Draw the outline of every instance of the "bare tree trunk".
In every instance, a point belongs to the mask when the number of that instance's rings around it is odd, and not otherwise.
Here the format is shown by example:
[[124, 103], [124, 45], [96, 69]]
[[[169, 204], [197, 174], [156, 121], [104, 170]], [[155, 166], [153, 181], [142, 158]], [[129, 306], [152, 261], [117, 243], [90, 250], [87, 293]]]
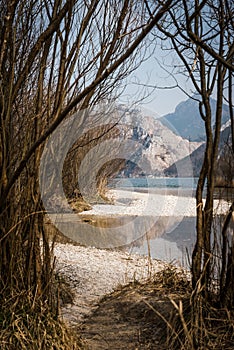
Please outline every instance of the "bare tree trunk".
[[[196, 211], [197, 215], [196, 222], [196, 241], [192, 256], [192, 280], [193, 288], [202, 291], [206, 299], [212, 298], [214, 290], [213, 285], [213, 277], [217, 278], [218, 260], [214, 253], [212, 244], [218, 244], [214, 242], [212, 227], [214, 220], [214, 207], [213, 209], [217, 161], [219, 154], [220, 136], [221, 132], [223, 103], [226, 99], [229, 105], [230, 113], [232, 144], [233, 149], [234, 131], [232, 90], [233, 62], [234, 46], [232, 42], [233, 32], [232, 8], [227, 1], [220, 0], [215, 4], [197, 0], [193, 3], [182, 0], [176, 9], [172, 9], [166, 25], [158, 25], [164, 40], [165, 36], [170, 39], [173, 48], [180, 59], [186, 72], [194, 87], [195, 93], [192, 98], [199, 100], [200, 114], [204, 122], [206, 134], [206, 147], [196, 193]], [[233, 273], [233, 249], [228, 249], [228, 244], [226, 232], [229, 220], [224, 223], [222, 238], [222, 267], [219, 296], [223, 295], [221, 291], [226, 289], [225, 293], [231, 293]], [[211, 111], [210, 97], [215, 93], [216, 97], [215, 111]], [[212, 113], [215, 113], [215, 122], [213, 126]]]
[[137, 67], [142, 58], [140, 49], [142, 45], [147, 45], [146, 37], [171, 6], [172, 0], [156, 4], [152, 16], [149, 15], [144, 3], [139, 4], [126, 0], [111, 4], [107, 1], [92, 0], [88, 2], [77, 0], [42, 2], [13, 0], [9, 2], [0, 1], [0, 174], [0, 287], [2, 295], [10, 295], [13, 290], [25, 291], [32, 296], [32, 300], [48, 300], [50, 292], [52, 272], [52, 257], [44, 228], [44, 208], [40, 198], [39, 177], [40, 159], [45, 141], [64, 120], [74, 112], [105, 99], [118, 96], [116, 91], [129, 73]]

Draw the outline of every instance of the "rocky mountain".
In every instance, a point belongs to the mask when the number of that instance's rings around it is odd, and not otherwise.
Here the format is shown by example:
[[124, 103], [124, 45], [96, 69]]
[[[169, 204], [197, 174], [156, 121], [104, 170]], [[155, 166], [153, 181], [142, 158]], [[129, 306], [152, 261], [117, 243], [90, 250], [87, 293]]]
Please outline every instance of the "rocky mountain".
[[[195, 150], [189, 155], [184, 158], [181, 159], [174, 163], [166, 169], [164, 170], [164, 174], [167, 176], [175, 177], [179, 176], [178, 171], [179, 168], [180, 170], [180, 174], [183, 174], [184, 177], [190, 177], [191, 175], [191, 167], [192, 169], [192, 176], [197, 177], [199, 176], [204, 156], [205, 148], [205, 143], [203, 143]], [[188, 167], [188, 162], [190, 165], [190, 167]]]
[[[169, 176], [177, 176], [182, 177], [199, 176], [203, 160], [205, 149], [205, 142], [191, 141], [188, 140], [200, 140], [205, 138], [204, 123], [199, 114], [198, 103], [192, 99], [180, 103], [176, 108], [174, 114], [169, 114], [163, 118], [157, 119], [149, 115], [151, 114], [143, 109], [137, 109], [128, 111], [124, 105], [119, 109], [123, 116], [123, 122], [127, 122], [131, 120], [132, 124], [128, 133], [128, 138], [143, 146], [126, 162], [124, 170], [120, 171], [122, 176], [140, 176], [144, 174], [156, 176], [164, 175]], [[231, 132], [228, 105], [223, 105], [223, 114], [218, 165], [217, 169], [216, 178], [218, 184], [220, 181], [231, 182], [234, 175], [234, 157], [230, 146], [231, 142]], [[211, 107], [213, 111], [215, 107], [215, 100], [211, 99]], [[188, 124], [188, 115], [190, 121]], [[214, 122], [215, 116], [212, 117]]]
[[[159, 120], [149, 115], [147, 111], [143, 109], [137, 109], [127, 110], [125, 106], [120, 106], [119, 111], [122, 117], [121, 118], [120, 129], [122, 128], [121, 124], [129, 126], [125, 137], [135, 143], [136, 148], [127, 161], [124, 169], [119, 173], [123, 176], [132, 176], [151, 175], [156, 176], [163, 175], [165, 170], [166, 169], [179, 160], [188, 156], [202, 144], [199, 142], [192, 142], [177, 135]], [[190, 169], [190, 173], [192, 168], [188, 166], [186, 170]]]
[[[216, 184], [228, 186], [234, 183], [234, 158], [233, 151], [231, 145], [231, 128], [229, 120], [223, 127], [221, 133], [220, 139], [219, 152], [218, 163], [216, 169]], [[200, 172], [204, 156], [205, 148], [205, 143], [202, 144], [188, 156], [184, 158], [179, 160], [166, 169], [165, 168], [164, 174], [167, 176], [178, 176], [178, 169], [186, 176], [190, 176], [187, 169], [187, 164], [190, 162], [192, 165], [193, 172], [193, 176], [198, 177]]]
[[[205, 133], [204, 122], [200, 116], [199, 109], [199, 105], [197, 101], [191, 98], [178, 104], [174, 112], [166, 115], [160, 118], [160, 122], [174, 132], [182, 137], [187, 139], [191, 141], [205, 141]], [[222, 123], [224, 124], [228, 121], [229, 117], [229, 107], [224, 104], [223, 109]], [[215, 105], [216, 101], [213, 99], [211, 99], [211, 109], [213, 116], [213, 124], [215, 120]]]

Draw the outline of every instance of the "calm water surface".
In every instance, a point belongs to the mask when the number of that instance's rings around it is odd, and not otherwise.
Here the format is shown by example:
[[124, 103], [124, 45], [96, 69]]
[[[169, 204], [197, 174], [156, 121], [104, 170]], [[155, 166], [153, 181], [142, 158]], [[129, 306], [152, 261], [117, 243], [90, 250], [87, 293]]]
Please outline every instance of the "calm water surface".
[[[67, 232], [68, 237], [73, 239], [81, 244], [101, 248], [116, 248], [143, 255], [149, 255], [154, 258], [176, 263], [183, 266], [188, 267], [196, 236], [196, 217], [156, 217], [144, 216], [136, 218], [136, 216], [120, 216], [110, 217], [90, 215], [83, 216], [74, 214], [74, 217], [65, 215], [60, 221], [62, 232]], [[156, 178], [144, 179], [116, 179], [110, 183], [110, 188], [120, 189], [128, 191], [147, 192], [160, 194], [182, 196], [194, 196], [197, 183], [197, 179], [185, 178]], [[224, 197], [224, 194], [217, 190], [216, 195]], [[233, 197], [233, 190], [228, 198]]]

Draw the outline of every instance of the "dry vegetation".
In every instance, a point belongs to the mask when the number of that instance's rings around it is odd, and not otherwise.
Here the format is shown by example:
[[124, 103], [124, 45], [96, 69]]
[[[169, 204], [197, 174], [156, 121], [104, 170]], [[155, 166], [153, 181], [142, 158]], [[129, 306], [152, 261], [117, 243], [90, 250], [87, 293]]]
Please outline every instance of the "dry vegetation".
[[[112, 349], [116, 350], [124, 349], [137, 350], [135, 349], [169, 350], [174, 350], [217, 349], [215, 350], [233, 349], [234, 337], [234, 331], [233, 312], [229, 312], [224, 309], [217, 309], [213, 307], [201, 297], [197, 297], [197, 309], [193, 309], [192, 302], [193, 295], [191, 285], [183, 271], [180, 271], [176, 268], [171, 266], [158, 273], [152, 278], [143, 283], [135, 282], [123, 287], [111, 294], [103, 298], [100, 302], [95, 312], [87, 318], [79, 331], [87, 343], [88, 349]], [[196, 318], [198, 314], [200, 318], [200, 325], [197, 327], [193, 320]]]
[[[183, 278], [171, 270], [156, 276], [154, 281], [148, 281], [144, 286], [137, 283], [124, 288], [101, 303], [99, 310], [104, 308], [102, 320], [108, 321], [106, 335], [97, 314], [85, 326], [89, 334], [98, 333], [102, 339], [111, 334], [113, 338], [105, 342], [106, 349], [115, 348], [108, 345], [120, 332], [121, 342], [116, 349], [129, 349], [133, 346], [148, 349], [166, 349], [231, 349], [233, 340], [234, 272], [234, 240], [230, 248], [226, 230], [234, 210], [234, 202], [230, 208], [222, 234], [222, 269], [219, 294], [219, 308], [222, 303], [227, 309], [216, 309], [214, 293], [212, 289], [212, 259], [211, 230], [213, 219], [214, 169], [217, 163], [221, 124], [222, 105], [225, 95], [230, 107], [230, 119], [232, 127], [232, 149], [234, 145], [233, 86], [233, 56], [234, 52], [233, 35], [233, 5], [231, 1], [222, 0], [212, 1], [127, 1], [106, 1], [57, 0], [51, 1], [14, 0], [0, 2], [0, 216], [0, 348], [6, 350], [33, 349], [80, 349], [81, 343], [59, 319], [58, 295], [54, 275], [53, 256], [46, 232], [44, 199], [41, 195], [40, 178], [40, 162], [46, 140], [72, 114], [103, 101], [116, 98], [124, 86], [125, 78], [148, 56], [146, 36], [153, 30], [157, 43], [162, 35], [163, 45], [166, 38], [173, 51], [177, 53], [182, 63], [177, 69], [193, 81], [207, 133], [206, 150], [197, 190], [197, 240], [192, 261], [193, 293]], [[58, 147], [53, 142], [50, 150], [54, 155], [54, 172], [43, 169], [50, 180], [56, 175], [61, 174], [62, 163]], [[211, 122], [210, 95], [217, 92], [216, 123], [214, 131]], [[130, 341], [126, 328], [129, 324], [137, 333], [136, 343]], [[110, 176], [112, 162], [101, 168], [101, 175]], [[79, 120], [81, 128], [88, 122], [83, 112]], [[59, 181], [49, 181], [53, 193], [58, 186]], [[206, 181], [208, 185], [205, 207], [202, 203]], [[173, 319], [168, 316], [173, 309], [175, 313]], [[117, 327], [116, 332], [110, 331], [113, 324]], [[117, 160], [115, 167], [119, 167], [121, 162]], [[74, 188], [68, 189], [72, 196]], [[100, 178], [99, 187], [103, 185]]]
[[[59, 314], [45, 306], [40, 300], [36, 300], [27, 293], [23, 293], [19, 291], [15, 291], [7, 300], [1, 300], [0, 323], [0, 346], [1, 350], [16, 350], [20, 349], [29, 350], [43, 350], [47, 349], [60, 350], [76, 350], [83, 349], [83, 343], [78, 335], [74, 332], [59, 318]], [[67, 291], [63, 296], [68, 301], [69, 294]], [[55, 293], [55, 301], [58, 300]]]

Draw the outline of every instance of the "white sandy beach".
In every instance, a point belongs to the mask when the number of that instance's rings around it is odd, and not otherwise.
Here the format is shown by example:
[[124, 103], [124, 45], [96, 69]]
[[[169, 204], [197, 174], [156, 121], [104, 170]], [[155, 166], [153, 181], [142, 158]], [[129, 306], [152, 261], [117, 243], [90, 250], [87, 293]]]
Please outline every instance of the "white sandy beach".
[[[92, 210], [80, 213], [83, 215], [112, 216], [124, 215], [151, 216], [171, 216], [175, 217], [188, 216], [186, 217], [196, 216], [196, 201], [194, 197], [178, 195], [159, 194], [154, 192], [148, 192], [148, 193], [137, 191], [132, 191], [117, 189], [108, 191], [108, 197], [114, 201], [114, 204], [100, 204], [94, 205]], [[224, 213], [228, 211], [229, 205], [225, 200], [214, 200], [214, 213], [219, 214]]]

